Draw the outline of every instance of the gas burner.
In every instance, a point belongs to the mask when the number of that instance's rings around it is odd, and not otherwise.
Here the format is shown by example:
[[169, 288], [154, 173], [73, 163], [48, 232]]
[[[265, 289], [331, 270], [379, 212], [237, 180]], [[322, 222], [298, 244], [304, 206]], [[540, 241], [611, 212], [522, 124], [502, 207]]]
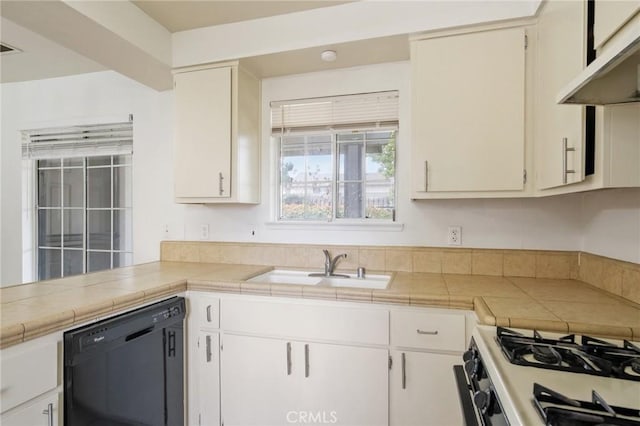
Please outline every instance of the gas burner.
[[537, 383], [533, 384], [534, 404], [546, 425], [582, 425], [640, 426], [640, 410], [609, 405], [594, 389], [592, 393], [592, 402], [574, 400]]
[[562, 356], [555, 350], [552, 347], [546, 346], [531, 345], [530, 348], [534, 359], [544, 364], [560, 364], [562, 361]]
[[636, 381], [640, 381], [640, 348], [627, 341], [621, 346], [612, 343], [587, 336], [582, 336], [579, 344], [573, 334], [555, 339], [546, 338], [534, 330], [532, 336], [526, 336], [521, 333], [498, 326], [496, 339], [504, 354], [512, 364], [594, 375]]

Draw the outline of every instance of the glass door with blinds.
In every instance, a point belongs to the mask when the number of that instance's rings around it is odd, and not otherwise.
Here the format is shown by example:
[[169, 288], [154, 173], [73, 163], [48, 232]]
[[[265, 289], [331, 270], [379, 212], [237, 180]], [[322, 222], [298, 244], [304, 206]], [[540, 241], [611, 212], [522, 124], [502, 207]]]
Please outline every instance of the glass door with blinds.
[[23, 132], [23, 158], [33, 160], [37, 176], [35, 192], [36, 265], [38, 280], [50, 279], [123, 266], [132, 264], [132, 123], [113, 123], [108, 125], [51, 129]]

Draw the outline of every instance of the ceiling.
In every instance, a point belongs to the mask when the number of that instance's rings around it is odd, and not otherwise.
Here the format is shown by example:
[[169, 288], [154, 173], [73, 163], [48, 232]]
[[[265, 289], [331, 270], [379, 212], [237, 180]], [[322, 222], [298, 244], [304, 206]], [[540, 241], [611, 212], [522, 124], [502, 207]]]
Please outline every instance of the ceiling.
[[211, 1], [175, 0], [162, 1], [150, 0], [131, 1], [144, 12], [171, 32], [181, 31], [204, 27], [267, 17], [338, 5], [351, 2], [349, 1], [323, 1], [290, 0], [284, 1], [260, 0]]
[[103, 66], [81, 55], [6, 19], [1, 17], [0, 26], [0, 38], [2, 42], [20, 50], [19, 52], [2, 53], [0, 57], [0, 82], [4, 83], [44, 79], [105, 70]]
[[[324, 46], [315, 47], [247, 58], [241, 60], [242, 65], [258, 77], [264, 78], [341, 68], [388, 62], [409, 60], [409, 44], [407, 35], [399, 35]], [[338, 58], [333, 62], [323, 62], [319, 56], [325, 50], [335, 50]]]
[[[407, 35], [400, 35], [334, 44], [245, 58], [241, 58], [242, 64], [257, 77], [264, 78], [387, 62], [409, 60], [409, 46]], [[0, 29], [0, 41], [17, 48], [21, 51], [0, 56], [0, 79], [1, 83], [35, 80], [106, 70], [104, 66], [60, 44], [2, 17]], [[176, 31], [258, 18], [348, 3], [347, 1], [274, 1], [268, 0], [252, 1], [238, 0], [234, 1], [148, 0], [132, 2], [170, 31]], [[325, 50], [336, 50], [338, 59], [333, 62], [321, 62], [320, 53]]]

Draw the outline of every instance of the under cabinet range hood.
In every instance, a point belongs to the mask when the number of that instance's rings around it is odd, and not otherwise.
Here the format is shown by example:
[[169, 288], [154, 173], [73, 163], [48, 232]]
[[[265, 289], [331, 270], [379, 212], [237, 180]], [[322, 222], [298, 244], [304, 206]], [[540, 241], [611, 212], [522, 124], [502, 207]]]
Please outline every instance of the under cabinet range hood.
[[605, 52], [599, 56], [566, 86], [562, 89], [557, 98], [557, 103], [574, 104], [599, 105], [640, 102], [640, 25], [634, 25], [633, 29], [616, 41]]

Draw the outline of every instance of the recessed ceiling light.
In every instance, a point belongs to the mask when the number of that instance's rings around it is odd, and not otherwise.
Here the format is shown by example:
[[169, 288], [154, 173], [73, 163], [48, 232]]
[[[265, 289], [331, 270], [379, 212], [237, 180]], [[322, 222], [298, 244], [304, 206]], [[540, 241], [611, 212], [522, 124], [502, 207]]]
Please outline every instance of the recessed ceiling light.
[[326, 62], [332, 62], [336, 60], [337, 58], [337, 54], [335, 51], [331, 50], [326, 50], [321, 53], [321, 59]]

